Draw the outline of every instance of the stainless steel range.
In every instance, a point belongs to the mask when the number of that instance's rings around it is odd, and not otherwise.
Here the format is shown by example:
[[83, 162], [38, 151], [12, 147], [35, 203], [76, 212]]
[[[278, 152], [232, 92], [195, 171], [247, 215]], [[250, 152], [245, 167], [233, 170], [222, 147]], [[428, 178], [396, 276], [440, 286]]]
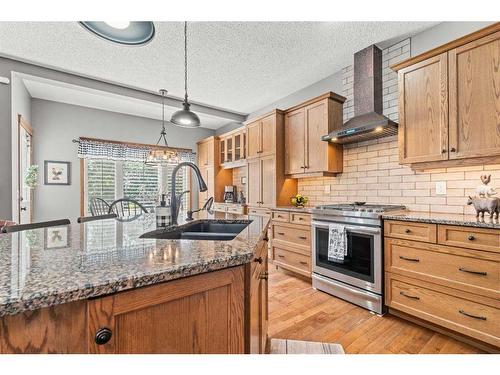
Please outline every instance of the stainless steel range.
[[[358, 202], [353, 204], [339, 204], [319, 206], [312, 210], [313, 248], [313, 270], [312, 281], [313, 287], [368, 309], [379, 314], [383, 314], [383, 243], [381, 215], [387, 211], [404, 210], [405, 206], [387, 205], [374, 205]], [[328, 254], [329, 232], [329, 227], [331, 223], [339, 224], [345, 226], [347, 237], [347, 250], [342, 262], [329, 260]]]

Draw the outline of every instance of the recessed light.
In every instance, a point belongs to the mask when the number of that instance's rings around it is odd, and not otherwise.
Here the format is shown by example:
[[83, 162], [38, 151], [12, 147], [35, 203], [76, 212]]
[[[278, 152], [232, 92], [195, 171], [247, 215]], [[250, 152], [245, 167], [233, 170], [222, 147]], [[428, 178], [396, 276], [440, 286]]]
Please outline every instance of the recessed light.
[[383, 127], [381, 126], [379, 126], [374, 129], [376, 130], [374, 131], [379, 132], [383, 130]]
[[101, 38], [118, 44], [127, 45], [142, 45], [151, 41], [155, 34], [155, 28], [153, 22], [149, 21], [80, 21], [79, 24], [87, 30]]

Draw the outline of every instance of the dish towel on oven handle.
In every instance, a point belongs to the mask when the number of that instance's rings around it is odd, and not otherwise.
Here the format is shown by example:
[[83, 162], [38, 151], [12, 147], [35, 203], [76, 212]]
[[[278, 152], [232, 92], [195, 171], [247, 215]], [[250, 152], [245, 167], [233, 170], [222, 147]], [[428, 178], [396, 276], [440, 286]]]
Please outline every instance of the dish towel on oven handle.
[[347, 232], [345, 226], [338, 224], [329, 224], [329, 231], [328, 254], [328, 260], [339, 263], [344, 263], [344, 257], [347, 256]]

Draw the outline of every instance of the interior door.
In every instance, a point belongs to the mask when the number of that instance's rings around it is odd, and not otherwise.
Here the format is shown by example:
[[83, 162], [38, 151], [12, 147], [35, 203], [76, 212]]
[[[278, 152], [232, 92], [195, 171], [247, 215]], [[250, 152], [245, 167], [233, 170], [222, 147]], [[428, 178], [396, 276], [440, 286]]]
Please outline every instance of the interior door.
[[260, 138], [261, 140], [260, 133], [261, 126], [260, 125], [260, 121], [256, 121], [247, 125], [247, 158], [251, 158], [260, 156], [261, 145]]
[[274, 155], [271, 155], [260, 158], [261, 180], [261, 205], [264, 207], [274, 207], [275, 187], [275, 159]]
[[286, 114], [285, 121], [285, 174], [298, 174], [304, 172], [305, 158], [305, 128], [304, 107], [297, 110]]
[[[305, 168], [306, 173], [323, 171], [328, 170], [328, 164], [327, 143], [320, 141], [321, 137], [322, 136], [328, 133], [328, 101], [325, 100], [306, 107], [305, 109], [306, 129], [306, 148], [305, 155], [306, 159]], [[318, 148], [319, 141], [321, 143]]]
[[247, 169], [247, 195], [248, 205], [259, 206], [261, 199], [261, 179], [260, 162], [260, 158], [248, 160]]
[[28, 169], [32, 164], [33, 153], [32, 150], [33, 145], [32, 144], [33, 139], [32, 136], [32, 129], [28, 122], [24, 120], [20, 115], [18, 118], [18, 141], [19, 153], [18, 172], [19, 176], [18, 189], [19, 193], [18, 210], [19, 213], [18, 222], [22, 224], [29, 223], [32, 221], [33, 202], [33, 190], [27, 186], [25, 180], [25, 176]]
[[449, 79], [450, 109], [450, 159], [456, 159], [500, 155], [500, 31], [449, 51], [449, 69], [450, 75]]
[[402, 164], [444, 160], [448, 160], [448, 75], [447, 52], [403, 69], [398, 72], [398, 83], [400, 92], [399, 115], [399, 127], [398, 131], [399, 141], [399, 159]]
[[265, 156], [270, 155], [275, 153], [275, 148], [276, 126], [275, 115], [271, 115], [261, 120], [261, 151], [260, 156]]

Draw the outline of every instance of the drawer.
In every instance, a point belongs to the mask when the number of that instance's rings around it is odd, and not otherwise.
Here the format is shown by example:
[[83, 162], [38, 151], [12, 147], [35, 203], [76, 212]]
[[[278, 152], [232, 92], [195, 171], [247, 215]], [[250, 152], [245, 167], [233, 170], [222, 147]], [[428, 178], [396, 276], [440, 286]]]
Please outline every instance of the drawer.
[[500, 229], [486, 229], [470, 227], [453, 226], [445, 225], [438, 225], [438, 243], [445, 245], [455, 246], [473, 249], [495, 252], [500, 253]]
[[500, 298], [500, 257], [493, 254], [489, 257], [482, 258], [480, 252], [449, 248], [438, 245], [429, 245], [422, 243], [387, 238], [385, 242], [386, 260], [386, 271], [398, 273], [462, 290], [480, 294], [494, 298]]
[[307, 214], [297, 213], [292, 212], [291, 214], [290, 212], [290, 222], [295, 224], [310, 225], [311, 221], [311, 215]]
[[229, 205], [226, 207], [226, 211], [230, 213], [244, 214], [245, 209], [244, 208], [243, 206], [235, 205]]
[[214, 210], [212, 211], [225, 212], [226, 210], [226, 205], [223, 203], [213, 203], [212, 209]]
[[290, 220], [290, 215], [288, 212], [280, 211], [273, 211], [272, 214], [272, 218], [274, 221], [285, 222], [289, 222]]
[[264, 208], [249, 207], [248, 210], [248, 215], [253, 215], [264, 216], [271, 215], [271, 210]]
[[286, 226], [277, 224], [273, 224], [273, 240], [277, 240], [290, 243], [293, 245], [307, 246], [306, 247], [310, 248], [311, 244], [311, 233], [310, 229], [300, 229], [296, 227], [290, 226]]
[[286, 266], [290, 266], [294, 270], [299, 271], [303, 271], [300, 273], [306, 273], [309, 275], [311, 271], [311, 258], [308, 256], [288, 250], [281, 248], [282, 247], [273, 246], [273, 259], [276, 264]]
[[486, 305], [453, 295], [420, 286], [414, 285], [406, 281], [400, 280], [388, 274], [386, 300], [388, 306], [461, 333], [500, 347], [500, 310], [494, 307]]
[[384, 235], [390, 237], [406, 239], [427, 242], [436, 243], [436, 233], [437, 229], [435, 224], [419, 223], [415, 222], [397, 221], [388, 220], [384, 222]]

